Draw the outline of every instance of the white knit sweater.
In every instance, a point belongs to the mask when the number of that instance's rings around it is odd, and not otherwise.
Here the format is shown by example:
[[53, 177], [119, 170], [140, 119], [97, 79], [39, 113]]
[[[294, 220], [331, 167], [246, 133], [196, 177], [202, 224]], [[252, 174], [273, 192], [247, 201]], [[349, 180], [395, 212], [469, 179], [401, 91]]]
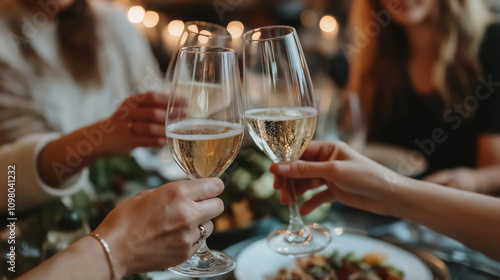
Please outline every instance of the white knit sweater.
[[[102, 87], [97, 89], [83, 89], [73, 79], [60, 58], [56, 34], [56, 23], [52, 21], [41, 21], [7, 1], [2, 1], [0, 5], [0, 33], [3, 37], [0, 41], [0, 183], [5, 187], [0, 196], [1, 213], [6, 212], [7, 196], [7, 177], [8, 165], [16, 165], [16, 208], [20, 210], [29, 208], [42, 203], [55, 196], [62, 196], [71, 194], [88, 184], [88, 173], [86, 169], [65, 181], [60, 188], [53, 188], [43, 183], [37, 172], [36, 162], [38, 154], [45, 144], [65, 133], [69, 132], [109, 116], [127, 95], [137, 92], [161, 89], [158, 68], [146, 38], [137, 28], [128, 22], [123, 8], [111, 3], [102, 1], [90, 1], [96, 13], [98, 35], [101, 42], [99, 52], [99, 66], [101, 70], [103, 83]], [[25, 34], [36, 52], [42, 59], [49, 70], [43, 72], [41, 76], [33, 73], [33, 63], [25, 59], [16, 46], [16, 39], [5, 18], [19, 15], [27, 26]]]

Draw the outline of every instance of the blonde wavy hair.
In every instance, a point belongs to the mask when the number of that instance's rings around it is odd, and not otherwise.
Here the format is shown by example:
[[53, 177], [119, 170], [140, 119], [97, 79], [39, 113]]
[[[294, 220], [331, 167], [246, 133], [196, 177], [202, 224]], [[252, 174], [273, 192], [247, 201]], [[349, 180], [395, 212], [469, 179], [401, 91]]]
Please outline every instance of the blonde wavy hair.
[[[486, 28], [493, 20], [482, 0], [439, 0], [439, 17], [436, 27], [440, 35], [439, 40], [438, 58], [432, 70], [433, 83], [434, 87], [445, 103], [449, 105], [454, 102], [459, 102], [472, 93], [478, 76], [482, 72], [478, 57], [480, 47]], [[383, 98], [378, 101], [390, 108], [394, 99], [394, 95], [407, 89], [408, 82], [405, 78], [409, 53], [409, 48], [403, 28], [391, 20], [386, 26], [380, 26], [378, 35], [371, 37], [368, 43], [354, 50], [351, 62], [348, 87], [359, 92], [365, 117], [370, 118], [374, 101], [374, 95], [377, 94], [377, 98]], [[373, 14], [384, 12], [378, 0], [355, 0], [352, 5], [350, 17], [350, 27], [360, 30], [377, 20]], [[390, 111], [384, 110], [385, 117], [389, 117]]]

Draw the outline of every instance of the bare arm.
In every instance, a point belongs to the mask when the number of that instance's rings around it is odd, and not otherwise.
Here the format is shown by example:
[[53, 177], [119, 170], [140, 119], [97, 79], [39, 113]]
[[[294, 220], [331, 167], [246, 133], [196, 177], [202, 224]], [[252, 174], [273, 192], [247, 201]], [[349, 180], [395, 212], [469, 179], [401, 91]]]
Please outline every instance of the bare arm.
[[[147, 93], [132, 96], [125, 100], [112, 116], [83, 128], [62, 136], [56, 133], [48, 133], [44, 131], [40, 133], [25, 135], [11, 143], [1, 144], [0, 149], [0, 166], [2, 170], [7, 170], [8, 166], [15, 166], [16, 194], [15, 199], [19, 210], [24, 210], [44, 203], [50, 199], [57, 196], [68, 195], [77, 191], [80, 187], [85, 185], [86, 172], [78, 172], [102, 156], [124, 154], [138, 146], [159, 146], [165, 142], [164, 125], [169, 96], [162, 93]], [[1, 211], [7, 211], [7, 197], [5, 192], [5, 198], [0, 200]], [[174, 111], [183, 109], [185, 105], [183, 100], [177, 99]], [[7, 171], [0, 174], [0, 178], [7, 182]]]
[[500, 169], [500, 135], [492, 134], [483, 134], [478, 139], [477, 148], [478, 152], [477, 159], [478, 168], [469, 168], [461, 167], [439, 171], [423, 179], [426, 181], [441, 185], [463, 190], [485, 194], [494, 194], [500, 191], [500, 177], [499, 173]]
[[[153, 190], [144, 191], [115, 208], [94, 231], [108, 244], [111, 253], [113, 270], [117, 280], [127, 275], [157, 270], [164, 270], [169, 267], [179, 264], [188, 259], [201, 245], [197, 242], [200, 238], [199, 225], [203, 225], [207, 231], [207, 236], [213, 232], [213, 225], [210, 220], [222, 213], [224, 208], [222, 201], [217, 196], [223, 191], [224, 186], [221, 180], [214, 178], [173, 182]], [[96, 279], [109, 280], [111, 274], [105, 252], [99, 241], [92, 237], [88, 236], [79, 240], [30, 271], [20, 277], [19, 280], [44, 279], [64, 279], [79, 280]]]
[[110, 280], [110, 273], [109, 268], [104, 251], [100, 244], [90, 236], [79, 240], [63, 251], [50, 258], [41, 265], [18, 278], [19, 280], [38, 279], [55, 279], [60, 278], [64, 275], [66, 279], [85, 279], [106, 280]]
[[500, 191], [500, 178], [499, 174], [500, 168], [500, 135], [492, 134], [481, 135], [478, 140], [478, 165], [479, 167], [476, 171], [477, 175], [479, 178], [479, 187], [478, 192], [480, 193], [491, 194]]
[[[303, 156], [302, 160], [289, 163], [275, 164], [270, 168], [273, 173], [288, 177], [297, 178], [297, 195], [302, 194], [308, 189], [324, 184], [328, 185], [328, 189], [314, 196], [303, 204], [301, 208], [301, 214], [306, 214], [325, 202], [338, 201], [344, 204], [380, 214], [407, 218], [453, 238], [476, 250], [480, 251], [496, 259], [500, 259], [500, 243], [496, 241], [500, 235], [500, 199], [474, 193], [466, 192], [404, 177], [359, 154], [343, 143], [312, 142], [309, 146]], [[282, 202], [287, 203], [287, 190], [283, 188], [282, 197]], [[278, 175], [274, 187], [281, 188], [281, 183]]]
[[396, 211], [400, 213], [400, 217], [409, 219], [421, 224], [461, 242], [472, 249], [480, 251], [493, 258], [500, 260], [500, 244], [497, 242], [500, 235], [500, 199], [484, 195], [438, 186], [434, 184], [410, 179], [401, 189], [398, 196], [401, 200], [397, 205]]
[[[132, 96], [126, 99], [111, 117], [65, 135], [47, 144], [41, 151], [38, 157], [37, 164], [39, 173], [44, 182], [51, 186], [56, 187], [62, 183], [65, 179], [89, 165], [97, 159], [105, 156], [129, 153], [133, 148], [141, 146], [154, 147], [160, 147], [165, 144], [165, 129], [166, 109], [169, 99], [168, 95], [161, 93], [147, 93]], [[184, 103], [180, 100], [176, 100], [179, 109]]]

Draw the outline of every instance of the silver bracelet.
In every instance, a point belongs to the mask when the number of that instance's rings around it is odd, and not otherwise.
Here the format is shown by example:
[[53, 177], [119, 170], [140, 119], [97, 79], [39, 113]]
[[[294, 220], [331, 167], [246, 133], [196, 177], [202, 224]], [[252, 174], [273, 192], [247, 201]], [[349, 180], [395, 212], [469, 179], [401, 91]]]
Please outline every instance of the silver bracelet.
[[99, 241], [99, 242], [102, 246], [105, 252], [106, 258], [109, 266], [110, 274], [110, 278], [111, 280], [115, 280], [115, 276], [113, 264], [112, 260], [112, 256], [110, 250], [110, 249], [106, 241], [100, 237], [97, 233], [92, 233], [94, 232], [90, 233], [89, 234], [89, 235]]

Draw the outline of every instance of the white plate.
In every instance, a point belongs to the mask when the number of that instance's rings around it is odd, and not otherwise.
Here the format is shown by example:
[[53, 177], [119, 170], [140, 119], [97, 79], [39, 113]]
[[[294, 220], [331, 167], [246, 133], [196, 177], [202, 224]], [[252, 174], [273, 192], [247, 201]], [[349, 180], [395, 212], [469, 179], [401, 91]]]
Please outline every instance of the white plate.
[[421, 154], [402, 147], [384, 144], [368, 143], [363, 149], [361, 153], [384, 166], [405, 176], [416, 176], [420, 175], [426, 171], [428, 167], [427, 159]]
[[[432, 274], [430, 270], [419, 258], [407, 251], [380, 240], [358, 235], [344, 233], [339, 236], [334, 236], [332, 242], [325, 251], [332, 250], [337, 250], [343, 254], [348, 252], [352, 252], [361, 257], [372, 252], [379, 252], [388, 255], [387, 262], [393, 265], [403, 271], [405, 276], [404, 280], [432, 280]], [[267, 246], [265, 237], [253, 243], [243, 250], [236, 259], [237, 265], [235, 271], [235, 277], [239, 280], [272, 280], [274, 276], [278, 273], [279, 269], [285, 267], [289, 269], [294, 261], [292, 257], [283, 256], [271, 251]]]

